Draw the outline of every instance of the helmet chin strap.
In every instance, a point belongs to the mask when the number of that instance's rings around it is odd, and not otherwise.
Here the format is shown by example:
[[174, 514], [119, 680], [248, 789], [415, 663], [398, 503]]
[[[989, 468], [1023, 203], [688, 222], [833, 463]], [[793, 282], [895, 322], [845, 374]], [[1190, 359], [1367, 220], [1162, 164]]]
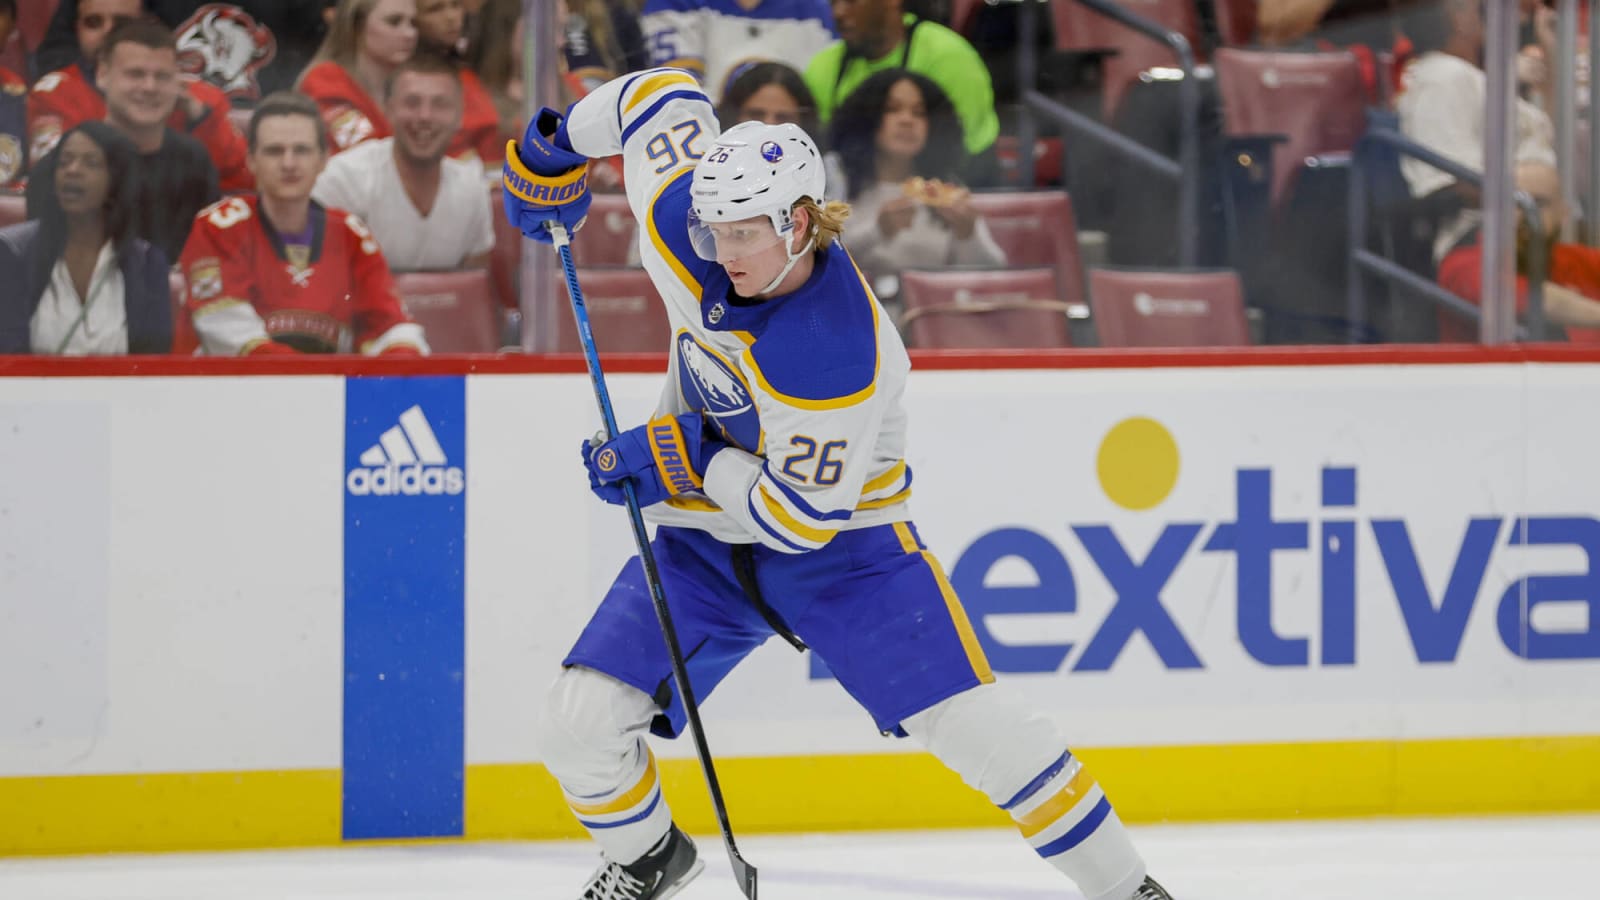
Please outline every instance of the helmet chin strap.
[[776, 289], [779, 284], [792, 270], [796, 266], [800, 259], [810, 252], [814, 243], [814, 238], [808, 238], [803, 247], [797, 252], [788, 251], [786, 243], [787, 263], [770, 283], [758, 292], [758, 295], [765, 295]]

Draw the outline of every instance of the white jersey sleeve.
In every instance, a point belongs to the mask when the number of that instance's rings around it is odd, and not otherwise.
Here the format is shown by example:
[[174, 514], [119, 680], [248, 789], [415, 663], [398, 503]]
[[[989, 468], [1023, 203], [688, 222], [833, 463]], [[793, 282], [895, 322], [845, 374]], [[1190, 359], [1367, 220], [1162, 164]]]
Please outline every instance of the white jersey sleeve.
[[651, 204], [665, 186], [694, 167], [720, 133], [720, 125], [707, 95], [692, 75], [680, 69], [654, 68], [611, 80], [573, 106], [566, 129], [574, 151], [594, 159], [622, 154], [630, 208], [641, 222], [647, 221]]

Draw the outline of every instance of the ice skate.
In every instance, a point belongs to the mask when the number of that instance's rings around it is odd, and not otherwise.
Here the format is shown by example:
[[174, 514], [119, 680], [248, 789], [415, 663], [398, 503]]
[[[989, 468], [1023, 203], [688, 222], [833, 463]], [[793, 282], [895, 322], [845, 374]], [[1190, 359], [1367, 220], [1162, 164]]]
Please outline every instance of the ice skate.
[[691, 839], [674, 825], [662, 842], [638, 861], [626, 866], [607, 860], [594, 875], [581, 895], [579, 900], [665, 900], [676, 895], [703, 870], [704, 863], [698, 859], [697, 850]]
[[1147, 875], [1143, 882], [1130, 900], [1172, 900], [1171, 895], [1160, 885]]

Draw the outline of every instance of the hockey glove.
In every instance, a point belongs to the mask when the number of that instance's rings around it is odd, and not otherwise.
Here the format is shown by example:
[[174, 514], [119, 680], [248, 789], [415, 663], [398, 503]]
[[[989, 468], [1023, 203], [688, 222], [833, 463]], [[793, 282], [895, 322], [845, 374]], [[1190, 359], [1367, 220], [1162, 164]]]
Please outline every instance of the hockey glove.
[[673, 496], [702, 489], [704, 473], [713, 455], [728, 445], [707, 431], [699, 412], [675, 416], [663, 416], [622, 433], [612, 440], [603, 442], [585, 442], [583, 451], [592, 491], [606, 502], [619, 505], [625, 502], [622, 479], [633, 478], [640, 507], [649, 506]]
[[544, 107], [529, 123], [521, 143], [509, 140], [503, 170], [503, 203], [508, 220], [528, 237], [544, 243], [553, 243], [546, 224], [553, 222], [563, 225], [570, 234], [575, 234], [585, 219], [592, 200], [587, 183], [588, 158], [571, 150], [566, 134], [564, 116], [553, 110]]

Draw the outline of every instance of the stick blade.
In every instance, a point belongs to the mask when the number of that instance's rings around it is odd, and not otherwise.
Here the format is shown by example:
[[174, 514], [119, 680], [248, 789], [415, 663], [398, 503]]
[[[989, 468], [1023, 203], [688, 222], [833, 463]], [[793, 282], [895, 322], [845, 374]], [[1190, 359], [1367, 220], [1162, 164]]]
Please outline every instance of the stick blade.
[[745, 861], [734, 848], [730, 847], [729, 854], [733, 873], [743, 895], [750, 900], [756, 900], [757, 894], [757, 869]]

